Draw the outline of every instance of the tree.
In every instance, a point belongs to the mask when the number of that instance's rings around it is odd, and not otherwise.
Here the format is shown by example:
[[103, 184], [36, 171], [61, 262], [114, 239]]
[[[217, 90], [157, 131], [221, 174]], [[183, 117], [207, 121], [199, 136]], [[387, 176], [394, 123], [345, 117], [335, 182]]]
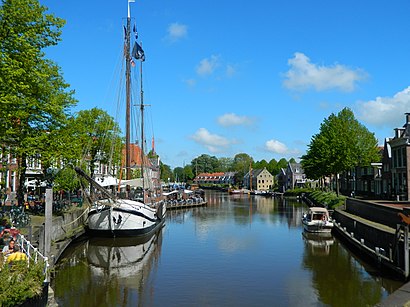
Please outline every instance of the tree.
[[[13, 152], [18, 161], [19, 185], [18, 200], [21, 204], [23, 198], [27, 156], [35, 154], [43, 156], [59, 147], [54, 145], [58, 142], [55, 131], [63, 128], [69, 108], [75, 104], [72, 91], [67, 91], [69, 85], [64, 81], [59, 68], [56, 64], [45, 58], [44, 49], [57, 44], [60, 39], [61, 29], [64, 24], [63, 20], [50, 14], [46, 14], [47, 8], [40, 5], [37, 0], [3, 0], [0, 13], [0, 103], [2, 107], [0, 111], [0, 142]], [[44, 148], [44, 142], [51, 146]]]
[[[319, 134], [315, 135], [308, 147], [307, 153], [303, 156], [301, 161], [307, 175], [313, 179], [331, 174], [335, 175], [336, 180], [341, 172], [346, 171], [358, 165], [368, 165], [372, 162], [377, 162], [381, 159], [379, 151], [377, 147], [377, 140], [373, 133], [369, 132], [366, 127], [361, 124], [356, 120], [352, 111], [348, 108], [345, 108], [336, 115], [332, 113], [321, 125]], [[336, 186], [336, 191], [339, 195], [339, 184], [337, 181]]]
[[228, 157], [222, 157], [218, 159], [220, 167], [219, 171], [224, 172], [228, 172], [232, 170], [233, 164], [233, 159]]
[[90, 176], [93, 177], [96, 162], [100, 162], [110, 166], [111, 170], [116, 169], [121, 165], [121, 161], [123, 145], [122, 139], [120, 135], [120, 129], [118, 125], [111, 116], [107, 114], [107, 112], [98, 108], [94, 108], [90, 110], [83, 110], [79, 111], [76, 117], [72, 118], [68, 127], [68, 131], [70, 131], [75, 139], [73, 151], [77, 153], [78, 157], [82, 160], [86, 157], [88, 161]]
[[161, 161], [160, 164], [160, 166], [161, 180], [165, 182], [174, 181], [174, 176], [172, 171], [171, 170], [170, 166], [165, 164]]
[[195, 170], [196, 175], [200, 173], [211, 173], [216, 172], [218, 171], [220, 167], [218, 159], [214, 156], [211, 156], [206, 154], [202, 154], [202, 155], [198, 157], [193, 159], [191, 162], [191, 166], [193, 170]]
[[179, 181], [184, 181], [184, 169], [181, 167], [176, 167], [173, 171], [174, 176], [176, 180], [176, 181], [181, 182]]
[[54, 185], [57, 189], [62, 190], [69, 191], [73, 191], [78, 189], [81, 188], [81, 181], [82, 179], [77, 177], [74, 169], [70, 167], [65, 167], [58, 171], [54, 180]]
[[238, 183], [242, 183], [244, 178], [245, 174], [249, 172], [250, 167], [253, 162], [253, 158], [248, 155], [248, 154], [244, 153], [240, 153], [236, 155], [235, 156], [233, 162], [233, 170], [236, 172], [235, 177], [235, 182]]
[[288, 165], [288, 161], [284, 158], [282, 158], [278, 161], [277, 166], [277, 171], [279, 174], [279, 171], [281, 168], [286, 169]]
[[185, 181], [191, 180], [195, 178], [195, 176], [192, 169], [191, 165], [186, 165], [185, 167], [184, 165], [183, 172]]
[[269, 164], [268, 163], [266, 160], [262, 159], [261, 161], [258, 161], [254, 163], [252, 167], [255, 169], [262, 169], [264, 168], [268, 169]]
[[270, 173], [275, 176], [276, 175], [280, 172], [279, 171], [277, 167], [278, 162], [274, 159], [271, 159], [268, 164], [268, 167], [267, 168]]

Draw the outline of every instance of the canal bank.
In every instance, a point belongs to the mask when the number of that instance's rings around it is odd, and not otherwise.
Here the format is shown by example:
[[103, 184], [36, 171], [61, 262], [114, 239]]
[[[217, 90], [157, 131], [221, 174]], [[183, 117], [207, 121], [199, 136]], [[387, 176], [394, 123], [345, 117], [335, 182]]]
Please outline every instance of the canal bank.
[[[84, 234], [85, 234], [85, 226], [87, 214], [86, 215], [87, 209], [77, 208], [62, 214], [61, 216], [53, 216], [51, 226], [51, 245], [49, 248], [50, 254], [46, 255], [45, 251], [47, 248], [45, 245], [45, 216], [32, 216], [31, 220], [31, 224], [28, 229], [27, 239], [42, 253], [48, 257], [49, 271], [53, 270], [54, 266], [68, 246], [72, 243], [72, 241]], [[48, 287], [48, 295], [47, 306], [52, 306], [50, 307], [58, 306], [54, 298], [54, 291], [49, 284]]]
[[[403, 280], [409, 280], [410, 267], [409, 260], [409, 225], [404, 221], [408, 215], [408, 207], [410, 203], [404, 202], [369, 201], [351, 198], [347, 199], [344, 208], [336, 209], [333, 214], [335, 225], [334, 230], [335, 234], [341, 237], [347, 244], [373, 263], [380, 271], [384, 271], [394, 275]], [[379, 303], [377, 306], [410, 306], [410, 282], [408, 282]]]

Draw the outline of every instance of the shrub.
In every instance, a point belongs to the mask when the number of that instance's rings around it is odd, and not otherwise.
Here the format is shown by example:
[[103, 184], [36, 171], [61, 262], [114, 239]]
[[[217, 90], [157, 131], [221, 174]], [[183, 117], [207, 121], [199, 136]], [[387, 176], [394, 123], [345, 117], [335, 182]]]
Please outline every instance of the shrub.
[[304, 193], [309, 193], [313, 190], [309, 188], [296, 188], [294, 189], [290, 189], [286, 191], [285, 190], [284, 196], [299, 196], [303, 194]]
[[14, 263], [13, 266], [4, 265], [1, 269], [0, 274], [0, 306], [15, 306], [24, 302], [28, 299], [39, 295], [42, 293], [44, 277], [45, 277], [43, 271], [44, 267], [43, 263], [40, 262], [36, 264], [34, 262], [30, 262], [30, 266], [28, 268], [26, 260]]
[[345, 202], [346, 197], [344, 196], [337, 196], [337, 194], [333, 192], [325, 192], [318, 190], [316, 190], [309, 193], [308, 196], [311, 201], [318, 205], [321, 205], [326, 207], [330, 209], [334, 209], [344, 204]]

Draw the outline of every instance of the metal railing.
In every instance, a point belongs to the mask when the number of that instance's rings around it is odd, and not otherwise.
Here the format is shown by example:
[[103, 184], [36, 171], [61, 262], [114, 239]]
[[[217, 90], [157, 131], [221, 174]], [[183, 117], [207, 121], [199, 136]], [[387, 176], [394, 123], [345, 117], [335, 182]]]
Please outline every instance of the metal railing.
[[[18, 243], [20, 247], [22, 252], [23, 252], [27, 255], [28, 259], [34, 261], [34, 263], [39, 263], [37, 262], [42, 261], [44, 265], [44, 275], [45, 277], [44, 282], [49, 282], [49, 266], [48, 257], [45, 256], [24, 237], [24, 235], [19, 234], [16, 239], [16, 243]], [[27, 262], [30, 263], [29, 261]]]

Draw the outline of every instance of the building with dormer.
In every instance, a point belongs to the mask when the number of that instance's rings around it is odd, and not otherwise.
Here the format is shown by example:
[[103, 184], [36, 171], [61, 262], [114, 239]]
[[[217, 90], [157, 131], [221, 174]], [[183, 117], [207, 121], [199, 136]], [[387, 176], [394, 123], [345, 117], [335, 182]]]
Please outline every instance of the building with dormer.
[[244, 181], [243, 183], [244, 187], [250, 190], [254, 190], [267, 191], [273, 189], [274, 182], [274, 178], [272, 174], [265, 168], [261, 169], [251, 169], [244, 177]]

